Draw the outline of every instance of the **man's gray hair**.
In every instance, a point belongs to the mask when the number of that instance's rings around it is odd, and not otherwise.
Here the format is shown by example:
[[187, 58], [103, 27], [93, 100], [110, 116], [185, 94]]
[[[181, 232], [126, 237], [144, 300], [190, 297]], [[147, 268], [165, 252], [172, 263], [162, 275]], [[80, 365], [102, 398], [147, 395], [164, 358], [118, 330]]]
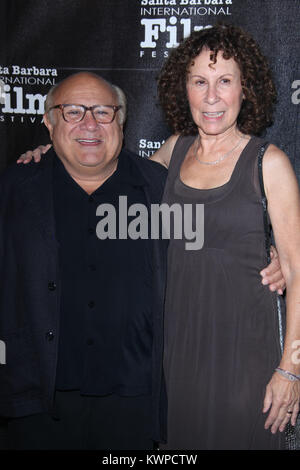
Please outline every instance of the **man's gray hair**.
[[127, 106], [127, 102], [125, 94], [121, 88], [108, 82], [109, 84], [114, 90], [117, 96], [118, 104], [122, 106], [122, 108], [118, 111], [119, 115], [119, 122], [122, 126], [124, 124], [126, 120]]
[[[127, 109], [127, 102], [125, 94], [121, 88], [117, 86], [97, 75], [89, 72], [85, 72], [92, 76], [99, 79], [99, 81], [102, 80], [109, 85], [115, 94], [117, 98], [117, 104], [123, 107], [118, 111], [116, 119], [117, 117], [121, 125], [125, 124], [126, 119]], [[56, 91], [59, 87], [61, 83], [69, 78], [69, 77], [52, 86], [49, 91], [46, 98], [45, 103], [45, 113], [48, 113], [50, 109], [54, 104], [54, 96]], [[50, 111], [49, 116], [50, 121], [52, 121], [52, 116]]]
[[[50, 109], [53, 105], [54, 101], [54, 95], [57, 88], [61, 82], [59, 82], [51, 87], [46, 97], [45, 104], [45, 113], [48, 113]], [[50, 118], [51, 121], [51, 116], [49, 116]]]

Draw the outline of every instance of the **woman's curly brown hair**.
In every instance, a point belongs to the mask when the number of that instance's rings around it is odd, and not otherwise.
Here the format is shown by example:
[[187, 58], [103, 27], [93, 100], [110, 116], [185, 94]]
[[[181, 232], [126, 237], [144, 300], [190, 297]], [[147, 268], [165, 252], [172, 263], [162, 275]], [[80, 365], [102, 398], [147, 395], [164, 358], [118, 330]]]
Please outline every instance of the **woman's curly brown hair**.
[[167, 121], [175, 133], [186, 135], [192, 135], [197, 133], [198, 129], [192, 118], [187, 97], [186, 88], [187, 75], [194, 59], [200, 54], [204, 47], [212, 51], [211, 60], [215, 65], [218, 52], [222, 51], [224, 60], [232, 58], [236, 61], [240, 68], [242, 89], [245, 97], [237, 121], [238, 129], [245, 134], [258, 135], [268, 126], [272, 125], [272, 117], [276, 96], [276, 92], [267, 59], [263, 56], [255, 40], [240, 28], [233, 25], [221, 23], [209, 28], [194, 32], [172, 52], [169, 58], [163, 67], [159, 77], [158, 86], [159, 99], [166, 116]]

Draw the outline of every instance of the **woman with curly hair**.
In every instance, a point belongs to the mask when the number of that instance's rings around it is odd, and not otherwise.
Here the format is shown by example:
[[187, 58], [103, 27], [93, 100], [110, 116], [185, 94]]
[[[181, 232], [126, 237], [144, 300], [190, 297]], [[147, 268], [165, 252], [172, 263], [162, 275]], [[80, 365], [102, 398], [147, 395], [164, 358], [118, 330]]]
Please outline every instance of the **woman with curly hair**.
[[204, 204], [204, 245], [200, 251], [185, 251], [185, 240], [171, 240], [168, 255], [168, 279], [165, 309], [165, 342], [164, 364], [168, 401], [168, 428], [167, 449], [279, 449], [285, 447], [284, 430], [288, 422], [295, 424], [299, 408], [300, 366], [292, 355], [300, 335], [300, 201], [297, 181], [287, 156], [273, 144], [268, 146], [263, 159], [263, 176], [269, 214], [287, 287], [286, 330], [283, 355], [280, 350], [279, 329], [275, 295], [260, 284], [259, 273], [266, 260], [266, 253], [262, 206], [258, 172], [258, 154], [265, 140], [258, 137], [271, 123], [276, 94], [269, 67], [256, 42], [239, 27], [220, 24], [194, 33], [173, 51], [161, 72], [158, 87], [160, 100], [168, 122], [175, 134], [154, 158], [170, 168], [163, 201], [169, 204]]
[[[276, 294], [262, 285], [259, 274], [267, 260], [257, 156], [265, 140], [258, 137], [271, 122], [276, 95], [268, 64], [254, 40], [237, 26], [219, 25], [195, 32], [172, 52], [159, 77], [159, 97], [168, 122], [175, 133], [152, 158], [169, 168], [163, 203], [170, 204], [204, 204], [204, 244], [201, 250], [185, 250], [187, 239], [170, 241], [168, 257], [168, 275], [165, 308], [165, 340], [164, 367], [168, 398], [168, 428], [166, 449], [280, 449], [285, 447], [284, 431], [288, 423], [295, 425], [299, 407], [300, 385], [299, 378], [300, 368], [293, 354], [300, 338], [300, 201], [297, 181], [287, 156], [273, 144], [268, 146], [263, 159], [264, 187], [268, 202], [268, 210], [287, 287], [287, 318], [283, 355], [280, 348], [279, 325], [276, 306]], [[21, 160], [28, 162], [33, 156], [28, 151]], [[40, 150], [33, 155], [38, 162]]]

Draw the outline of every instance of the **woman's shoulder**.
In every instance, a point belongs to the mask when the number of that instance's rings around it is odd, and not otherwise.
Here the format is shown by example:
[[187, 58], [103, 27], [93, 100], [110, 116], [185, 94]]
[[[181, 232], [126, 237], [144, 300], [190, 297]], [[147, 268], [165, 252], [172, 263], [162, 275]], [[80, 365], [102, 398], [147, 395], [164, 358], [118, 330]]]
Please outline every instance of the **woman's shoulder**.
[[263, 171], [265, 187], [267, 196], [268, 196], [268, 192], [279, 192], [283, 187], [288, 188], [292, 191], [292, 188], [298, 186], [296, 175], [290, 159], [286, 153], [274, 144], [270, 144], [267, 149], [264, 156], [263, 161]]
[[266, 169], [270, 169], [273, 167], [280, 167], [288, 165], [289, 166], [291, 165], [290, 160], [288, 156], [285, 152], [275, 145], [271, 143], [270, 143], [267, 149], [266, 150], [264, 157], [264, 166]]
[[170, 159], [179, 136], [174, 134], [169, 137], [160, 148], [160, 149], [155, 152], [150, 158], [151, 160], [161, 164], [162, 165], [166, 168], [168, 168], [169, 167]]
[[263, 167], [264, 169], [276, 164], [281, 165], [286, 163], [290, 165], [290, 160], [286, 153], [277, 146], [269, 141], [265, 138], [255, 136], [251, 135], [244, 135], [244, 137], [250, 145], [249, 146], [249, 150], [257, 156], [260, 152], [265, 146], [265, 150], [263, 154]]

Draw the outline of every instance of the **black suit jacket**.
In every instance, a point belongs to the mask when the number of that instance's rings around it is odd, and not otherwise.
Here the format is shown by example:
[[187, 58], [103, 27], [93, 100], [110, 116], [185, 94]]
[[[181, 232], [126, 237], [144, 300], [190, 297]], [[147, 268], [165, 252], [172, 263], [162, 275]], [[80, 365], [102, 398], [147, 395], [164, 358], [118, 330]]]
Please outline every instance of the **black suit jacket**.
[[[6, 344], [6, 364], [0, 364], [0, 416], [9, 417], [19, 417], [41, 412], [52, 412], [54, 397], [59, 331], [60, 282], [58, 264], [58, 245], [56, 241], [52, 183], [54, 152], [52, 149], [38, 164], [14, 165], [7, 169], [0, 177], [0, 338]], [[165, 440], [166, 420], [166, 400], [162, 368], [163, 346], [163, 310], [166, 276], [166, 262], [167, 242], [160, 240], [153, 240], [153, 330], [152, 379], [153, 439], [157, 441]], [[144, 187], [147, 204], [160, 204], [167, 172], [161, 165], [141, 158], [125, 150], [121, 150], [130, 157], [147, 183]]]

